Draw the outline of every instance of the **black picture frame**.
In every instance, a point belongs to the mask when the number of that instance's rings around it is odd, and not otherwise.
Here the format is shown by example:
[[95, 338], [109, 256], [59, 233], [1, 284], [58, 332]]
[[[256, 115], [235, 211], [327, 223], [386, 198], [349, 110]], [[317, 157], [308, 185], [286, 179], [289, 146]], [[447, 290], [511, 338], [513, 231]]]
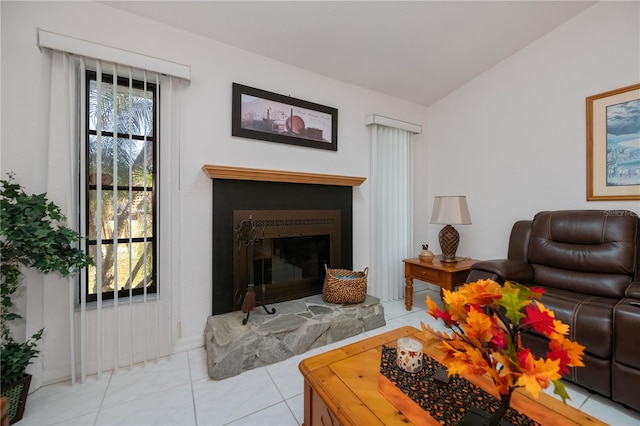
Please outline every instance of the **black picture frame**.
[[338, 109], [239, 84], [233, 82], [232, 99], [232, 136], [268, 141], [333, 151], [337, 151], [337, 137]]

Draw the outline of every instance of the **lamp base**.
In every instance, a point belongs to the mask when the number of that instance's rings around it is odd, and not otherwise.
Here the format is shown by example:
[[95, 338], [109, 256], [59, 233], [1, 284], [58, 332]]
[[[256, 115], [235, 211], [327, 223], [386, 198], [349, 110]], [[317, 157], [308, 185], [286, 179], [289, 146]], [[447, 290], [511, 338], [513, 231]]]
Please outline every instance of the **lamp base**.
[[457, 230], [450, 225], [446, 225], [439, 233], [439, 241], [442, 252], [441, 263], [457, 263], [456, 254], [457, 249], [459, 244], [459, 234]]

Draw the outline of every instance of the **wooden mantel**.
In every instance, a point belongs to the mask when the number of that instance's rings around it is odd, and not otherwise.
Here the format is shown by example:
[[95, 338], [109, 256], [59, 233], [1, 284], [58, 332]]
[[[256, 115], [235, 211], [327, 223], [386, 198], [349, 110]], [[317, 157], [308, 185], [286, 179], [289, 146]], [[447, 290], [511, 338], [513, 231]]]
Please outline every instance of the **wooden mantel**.
[[244, 180], [295, 183], [313, 184], [342, 186], [359, 186], [367, 179], [364, 177], [360, 177], [333, 175], [310, 173], [274, 170], [247, 168], [226, 166], [210, 165], [205, 164], [202, 168], [206, 175], [210, 178], [238, 180]]

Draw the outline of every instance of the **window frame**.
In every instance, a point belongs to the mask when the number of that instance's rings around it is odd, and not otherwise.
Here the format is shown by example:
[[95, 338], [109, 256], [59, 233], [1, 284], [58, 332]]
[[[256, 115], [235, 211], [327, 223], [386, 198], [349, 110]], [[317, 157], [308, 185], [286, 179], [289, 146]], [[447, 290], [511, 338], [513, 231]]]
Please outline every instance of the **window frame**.
[[[160, 88], [159, 82], [153, 83], [132, 77], [117, 75], [117, 85], [129, 89], [131, 79], [131, 87], [148, 93], [152, 93], [153, 111], [152, 131], [150, 136], [136, 134], [131, 135], [131, 139], [145, 142], [150, 141], [152, 145], [151, 187], [139, 186], [116, 186], [117, 190], [138, 193], [151, 193], [152, 207], [151, 237], [145, 236], [132, 238], [130, 229], [129, 237], [117, 238], [116, 244], [127, 243], [151, 243], [151, 282], [146, 287], [134, 288], [125, 288], [117, 291], [117, 298], [120, 299], [158, 293], [158, 266], [157, 255], [159, 251], [158, 244], [158, 225], [157, 220], [159, 204], [158, 197], [158, 143]], [[107, 191], [113, 191], [113, 184], [103, 184], [99, 181], [91, 185], [89, 181], [91, 156], [89, 147], [91, 136], [97, 136], [97, 130], [91, 130], [90, 117], [90, 89], [92, 82], [97, 82], [97, 70], [85, 69], [85, 85], [84, 108], [84, 157], [81, 161], [81, 172], [84, 176], [84, 205], [80, 204], [84, 221], [85, 229], [90, 230], [90, 209], [91, 191], [97, 191], [98, 186]], [[97, 302], [99, 293], [90, 293], [89, 283], [90, 279], [88, 267], [80, 285], [85, 286], [86, 302]], [[130, 133], [111, 132], [102, 130], [101, 136], [111, 138], [117, 143], [118, 139], [130, 139]], [[88, 254], [91, 248], [97, 246], [98, 235], [94, 240], [87, 235], [84, 246]], [[101, 292], [101, 300], [115, 299], [115, 281], [117, 277], [114, 277], [114, 290]], [[102, 71], [102, 82], [112, 86], [114, 78], [113, 74]], [[114, 246], [113, 238], [102, 238], [100, 244]]]

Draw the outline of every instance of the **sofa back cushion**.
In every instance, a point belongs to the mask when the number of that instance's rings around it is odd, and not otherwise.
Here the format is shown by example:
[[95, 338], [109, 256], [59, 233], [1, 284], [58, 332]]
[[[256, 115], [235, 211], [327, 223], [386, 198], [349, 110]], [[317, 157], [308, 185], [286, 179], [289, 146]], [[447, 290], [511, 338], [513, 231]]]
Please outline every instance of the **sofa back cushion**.
[[532, 220], [519, 220], [514, 223], [511, 231], [508, 249], [508, 259], [526, 262], [528, 261], [528, 251], [531, 234]]
[[534, 280], [536, 284], [607, 297], [622, 297], [626, 288], [631, 282], [635, 273], [638, 227], [638, 218], [634, 212], [615, 210], [566, 210], [540, 212], [533, 219], [528, 253], [529, 261], [534, 267]]

